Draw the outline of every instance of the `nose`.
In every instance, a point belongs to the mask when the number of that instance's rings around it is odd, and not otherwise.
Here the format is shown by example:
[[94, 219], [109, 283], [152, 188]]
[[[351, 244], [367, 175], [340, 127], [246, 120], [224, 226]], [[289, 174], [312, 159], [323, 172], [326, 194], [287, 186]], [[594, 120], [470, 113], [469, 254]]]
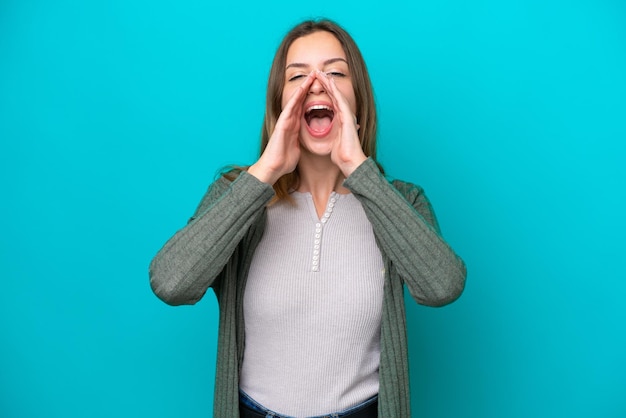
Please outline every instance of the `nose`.
[[324, 93], [324, 87], [320, 81], [320, 80], [316, 78], [311, 85], [309, 89], [309, 94], [317, 94]]

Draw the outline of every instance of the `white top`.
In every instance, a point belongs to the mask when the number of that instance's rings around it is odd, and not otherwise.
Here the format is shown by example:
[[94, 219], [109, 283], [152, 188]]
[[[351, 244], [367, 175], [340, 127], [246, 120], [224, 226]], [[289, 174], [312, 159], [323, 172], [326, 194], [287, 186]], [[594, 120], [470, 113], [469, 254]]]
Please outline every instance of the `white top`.
[[372, 228], [358, 200], [351, 194], [343, 195], [332, 193], [324, 215], [318, 219], [311, 194], [294, 192], [295, 206], [285, 201], [268, 207], [266, 229], [253, 257], [244, 294], [245, 348], [240, 384], [241, 389], [264, 407], [280, 414], [298, 417], [321, 415], [347, 409], [377, 394], [379, 385], [380, 331], [384, 278], [384, 268], [381, 254], [376, 244]]

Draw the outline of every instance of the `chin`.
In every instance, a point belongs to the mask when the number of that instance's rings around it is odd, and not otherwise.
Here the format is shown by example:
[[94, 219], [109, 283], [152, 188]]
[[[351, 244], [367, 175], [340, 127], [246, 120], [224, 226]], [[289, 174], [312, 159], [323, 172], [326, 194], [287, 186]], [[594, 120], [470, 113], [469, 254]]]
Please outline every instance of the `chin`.
[[309, 147], [305, 146], [304, 149], [306, 150], [305, 152], [313, 156], [322, 157], [329, 157], [330, 159], [331, 151], [330, 147], [325, 148], [317, 147]]
[[331, 131], [327, 136], [320, 138], [313, 137], [307, 134], [309, 132], [301, 132], [300, 137], [300, 143], [302, 150], [304, 150], [308, 153], [317, 156], [330, 156], [333, 147], [335, 136]]

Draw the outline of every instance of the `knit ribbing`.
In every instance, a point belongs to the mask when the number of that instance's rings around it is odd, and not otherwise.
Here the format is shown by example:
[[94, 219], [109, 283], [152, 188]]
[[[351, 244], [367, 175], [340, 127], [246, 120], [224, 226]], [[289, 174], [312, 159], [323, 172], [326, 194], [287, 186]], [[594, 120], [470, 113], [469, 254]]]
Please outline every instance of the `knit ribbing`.
[[375, 242], [372, 228], [358, 200], [354, 196], [332, 194], [323, 217], [318, 219], [310, 194], [294, 193], [295, 206], [284, 201], [269, 207], [264, 235], [255, 252], [249, 272], [244, 299], [246, 342], [241, 381], [242, 389], [267, 408], [288, 416], [316, 416], [349, 408], [378, 393], [378, 370], [380, 355], [380, 325], [382, 310], [384, 272], [381, 254]]
[[[150, 265], [151, 286], [158, 296], [170, 304], [195, 303], [211, 285], [219, 301], [219, 338], [215, 381], [214, 418], [235, 418], [239, 416], [238, 395], [239, 379], [245, 344], [245, 327], [243, 315], [243, 298], [249, 268], [259, 242], [263, 236], [266, 220], [266, 206], [273, 194], [272, 188], [243, 171], [233, 183], [222, 177], [211, 186], [198, 207], [191, 223], [176, 233], [158, 253]], [[381, 349], [379, 374], [380, 386], [378, 412], [379, 417], [411, 418], [408, 373], [408, 359], [403, 286], [407, 287], [413, 297], [420, 303], [437, 306], [452, 302], [461, 294], [465, 283], [466, 270], [463, 262], [441, 238], [432, 208], [421, 187], [399, 181], [388, 182], [381, 174], [373, 160], [368, 159], [352, 173], [344, 183], [359, 200], [373, 228], [385, 267], [385, 278], [381, 333]]]

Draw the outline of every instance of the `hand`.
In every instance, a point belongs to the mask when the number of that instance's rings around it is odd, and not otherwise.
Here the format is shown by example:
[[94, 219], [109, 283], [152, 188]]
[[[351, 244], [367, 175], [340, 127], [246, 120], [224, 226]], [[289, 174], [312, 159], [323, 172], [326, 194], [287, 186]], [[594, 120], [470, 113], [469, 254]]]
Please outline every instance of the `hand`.
[[357, 122], [356, 117], [352, 112], [348, 103], [336, 85], [334, 78], [328, 77], [325, 73], [317, 71], [315, 77], [321, 81], [333, 104], [335, 114], [334, 117], [334, 123], [339, 123], [339, 131], [331, 152], [331, 159], [341, 170], [346, 178], [361, 164], [368, 158], [363, 152], [358, 133], [360, 127]]
[[263, 153], [257, 162], [248, 168], [248, 172], [264, 182], [273, 185], [280, 177], [295, 170], [300, 157], [299, 133], [303, 112], [303, 105], [309, 89], [315, 78], [315, 73], [311, 72], [290, 98], [281, 112], [273, 132]]

